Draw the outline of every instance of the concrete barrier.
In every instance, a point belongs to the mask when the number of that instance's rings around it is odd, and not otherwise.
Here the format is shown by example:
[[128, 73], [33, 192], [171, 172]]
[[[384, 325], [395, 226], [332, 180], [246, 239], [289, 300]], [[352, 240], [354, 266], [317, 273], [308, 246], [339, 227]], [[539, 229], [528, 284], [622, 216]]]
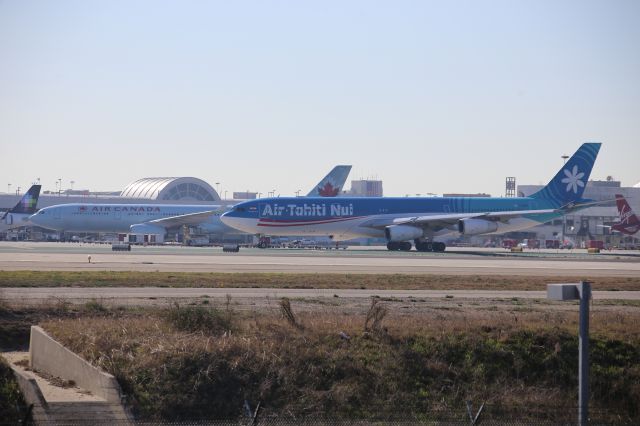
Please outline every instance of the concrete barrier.
[[30, 341], [30, 365], [32, 369], [46, 372], [51, 375], [74, 381], [79, 387], [90, 391], [95, 395], [113, 404], [121, 404], [121, 391], [116, 379], [110, 374], [103, 372], [63, 346], [52, 338], [42, 328], [32, 325]]
[[50, 419], [46, 411], [48, 407], [48, 405], [35, 379], [29, 377], [9, 362], [10, 367], [13, 371], [19, 388], [27, 404], [33, 404], [33, 408], [31, 414], [31, 418], [36, 422], [46, 423], [50, 421]]

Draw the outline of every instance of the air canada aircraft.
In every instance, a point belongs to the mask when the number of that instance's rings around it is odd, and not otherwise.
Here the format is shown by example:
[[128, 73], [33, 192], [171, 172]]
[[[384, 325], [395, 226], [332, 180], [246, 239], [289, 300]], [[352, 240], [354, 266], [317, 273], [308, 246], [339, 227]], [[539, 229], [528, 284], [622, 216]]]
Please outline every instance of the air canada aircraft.
[[601, 145], [600, 143], [584, 143], [557, 173], [547, 186], [529, 197], [493, 198], [447, 197], [398, 198], [385, 197], [379, 198], [344, 197], [329, 200], [318, 198], [267, 198], [239, 203], [221, 217], [222, 222], [239, 230], [254, 234], [276, 236], [328, 236], [337, 241], [361, 237], [386, 237], [388, 250], [411, 250], [413, 242], [418, 251], [445, 251], [445, 243], [436, 240], [452, 234], [471, 235], [496, 234], [527, 229], [568, 213], [600, 203], [582, 199], [582, 195]]
[[[30, 217], [31, 222], [41, 227], [58, 231], [79, 232], [101, 232], [164, 235], [169, 228], [177, 228], [184, 225], [199, 227], [204, 233], [239, 233], [238, 231], [223, 224], [220, 220], [220, 216], [229, 207], [218, 205], [182, 205], [160, 204], [106, 204], [70, 203], [46, 207], [41, 209]], [[341, 189], [352, 166], [338, 165], [314, 187], [310, 193], [321, 197], [321, 189], [328, 187]]]
[[0, 220], [0, 230], [4, 230], [31, 225], [29, 222], [29, 217], [36, 212], [36, 208], [39, 195], [41, 189], [41, 185], [32, 185], [17, 204], [11, 209], [4, 213], [4, 214]]

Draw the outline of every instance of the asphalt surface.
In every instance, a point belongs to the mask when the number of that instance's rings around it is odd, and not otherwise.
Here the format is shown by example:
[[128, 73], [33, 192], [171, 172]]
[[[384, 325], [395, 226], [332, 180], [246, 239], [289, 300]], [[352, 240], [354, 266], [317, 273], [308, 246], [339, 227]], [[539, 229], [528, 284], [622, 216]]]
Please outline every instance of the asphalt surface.
[[[289, 289], [267, 288], [168, 288], [164, 287], [120, 288], [114, 287], [104, 288], [57, 287], [55, 288], [5, 288], [1, 290], [1, 295], [4, 300], [11, 301], [19, 301], [28, 298], [31, 302], [60, 299], [68, 300], [79, 299], [83, 300], [94, 299], [115, 301], [122, 300], [145, 299], [202, 298], [225, 298], [229, 296], [234, 298], [251, 299], [279, 298], [286, 297], [293, 299], [300, 298], [336, 298], [355, 299], [370, 298], [376, 296], [383, 298], [421, 298], [438, 299], [448, 298], [465, 299], [546, 299], [546, 291], [459, 290], [371, 290], [349, 289]], [[594, 300], [640, 300], [640, 291], [594, 291], [592, 295]]]
[[28, 270], [51, 271], [66, 270], [196, 272], [366, 273], [379, 274], [504, 275], [526, 275], [640, 277], [640, 255], [636, 252], [589, 254], [583, 251], [536, 251], [514, 254], [501, 249], [451, 250], [444, 253], [389, 252], [384, 249], [355, 249], [335, 251], [319, 250], [242, 249], [240, 253], [224, 253], [218, 248], [158, 247], [133, 247], [132, 252], [113, 252], [109, 245], [61, 243], [16, 243], [0, 242], [0, 271]]

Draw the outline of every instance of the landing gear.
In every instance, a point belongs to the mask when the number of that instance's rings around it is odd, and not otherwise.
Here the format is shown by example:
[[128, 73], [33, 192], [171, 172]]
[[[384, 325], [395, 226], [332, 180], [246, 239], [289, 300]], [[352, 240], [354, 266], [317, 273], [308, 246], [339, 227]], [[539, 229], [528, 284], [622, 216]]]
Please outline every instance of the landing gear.
[[445, 243], [439, 242], [435, 242], [425, 241], [427, 242], [415, 241], [416, 251], [423, 252], [444, 252], [446, 248]]
[[433, 246], [432, 242], [416, 242], [416, 250], [420, 252], [429, 252], [433, 251]]
[[409, 242], [390, 242], [386, 244], [389, 251], [410, 251], [413, 245]]

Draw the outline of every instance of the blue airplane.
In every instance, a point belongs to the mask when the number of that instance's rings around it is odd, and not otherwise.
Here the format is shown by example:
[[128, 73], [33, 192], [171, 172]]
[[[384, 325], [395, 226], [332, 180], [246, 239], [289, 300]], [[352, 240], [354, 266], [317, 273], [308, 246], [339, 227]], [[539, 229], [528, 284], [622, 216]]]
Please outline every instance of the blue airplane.
[[388, 250], [411, 250], [413, 242], [418, 251], [445, 251], [446, 245], [436, 239], [453, 234], [466, 235], [498, 234], [527, 229], [574, 211], [601, 203], [592, 202], [581, 198], [601, 145], [600, 143], [584, 143], [543, 189], [528, 197], [492, 198], [448, 197], [396, 198], [391, 197], [377, 198], [343, 197], [330, 199], [322, 198], [267, 198], [240, 203], [221, 216], [222, 222], [244, 232], [261, 235], [278, 236], [328, 236], [336, 242], [360, 237], [386, 237]]

